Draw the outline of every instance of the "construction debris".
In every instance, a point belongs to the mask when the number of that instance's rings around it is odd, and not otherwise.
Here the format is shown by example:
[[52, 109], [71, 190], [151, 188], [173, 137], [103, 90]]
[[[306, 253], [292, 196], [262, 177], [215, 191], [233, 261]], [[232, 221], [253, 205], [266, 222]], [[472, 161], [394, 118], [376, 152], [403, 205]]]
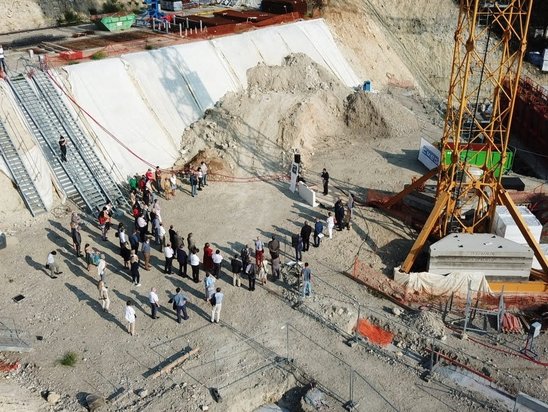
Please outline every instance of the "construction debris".
[[169, 373], [174, 368], [184, 362], [192, 356], [196, 354], [200, 349], [201, 348], [195, 348], [177, 358], [177, 359], [171, 362], [167, 365], [155, 373], [151, 376], [154, 379], [158, 377], [163, 374]]

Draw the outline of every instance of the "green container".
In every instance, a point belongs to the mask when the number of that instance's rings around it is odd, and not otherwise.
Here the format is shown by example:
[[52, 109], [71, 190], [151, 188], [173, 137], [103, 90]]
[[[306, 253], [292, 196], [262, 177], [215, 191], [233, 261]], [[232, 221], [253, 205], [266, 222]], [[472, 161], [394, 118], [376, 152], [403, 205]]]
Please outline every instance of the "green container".
[[[463, 150], [460, 156], [460, 160], [472, 166], [476, 166], [480, 168], [490, 170], [497, 165], [494, 174], [498, 178], [501, 174], [501, 166], [500, 168], [501, 153], [497, 152], [491, 152], [491, 156], [488, 160], [486, 151]], [[509, 151], [508, 150], [505, 164], [503, 169], [502, 174], [506, 174], [513, 167], [514, 153]], [[444, 165], [449, 165], [451, 162], [452, 150], [446, 149], [443, 158]]]
[[132, 13], [133, 14], [124, 15], [122, 16], [116, 15], [104, 17], [98, 22], [99, 27], [111, 32], [129, 29], [135, 22], [136, 18], [136, 15]]

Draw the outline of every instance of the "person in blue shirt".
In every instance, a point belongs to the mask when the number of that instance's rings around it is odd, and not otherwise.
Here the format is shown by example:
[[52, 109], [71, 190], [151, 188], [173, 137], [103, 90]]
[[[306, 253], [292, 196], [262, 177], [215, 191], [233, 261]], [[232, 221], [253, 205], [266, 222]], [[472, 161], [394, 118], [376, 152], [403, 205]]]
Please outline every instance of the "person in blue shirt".
[[311, 281], [311, 270], [309, 266], [308, 262], [305, 262], [303, 269], [302, 268], [301, 273], [303, 284], [303, 290], [302, 294], [303, 298], [309, 296], [311, 296], [312, 292]]
[[314, 245], [315, 247], [319, 247], [321, 238], [320, 237], [319, 235], [322, 234], [323, 230], [323, 223], [318, 219], [315, 220], [314, 233]]
[[177, 322], [181, 324], [181, 312], [183, 315], [182, 320], [188, 320], [189, 318], [188, 314], [186, 309], [187, 299], [181, 292], [181, 288], [176, 288], [176, 293], [169, 301], [169, 303], [173, 303], [173, 307], [176, 311], [177, 317]]

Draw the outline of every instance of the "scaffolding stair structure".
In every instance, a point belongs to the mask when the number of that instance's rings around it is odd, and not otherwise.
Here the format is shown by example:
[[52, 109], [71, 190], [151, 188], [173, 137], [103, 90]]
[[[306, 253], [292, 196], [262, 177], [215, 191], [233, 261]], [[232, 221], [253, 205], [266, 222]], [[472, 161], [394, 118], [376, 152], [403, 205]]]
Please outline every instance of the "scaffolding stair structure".
[[0, 153], [8, 168], [26, 205], [33, 216], [37, 216], [47, 211], [43, 201], [37, 190], [30, 173], [23, 162], [20, 154], [12, 138], [6, 129], [4, 124], [0, 119]]
[[[23, 112], [25, 118], [30, 128], [53, 172], [65, 196], [75, 204], [79, 209], [94, 214], [109, 201], [115, 205], [120, 205], [120, 201], [123, 195], [110, 175], [103, 166], [79, 127], [58, 94], [50, 83], [49, 88], [46, 82], [50, 82], [45, 73], [33, 71], [31, 78], [39, 76], [37, 80], [29, 80], [26, 75], [19, 75], [9, 79], [9, 83]], [[70, 160], [62, 163], [58, 142], [60, 135], [64, 135], [68, 142]], [[108, 182], [108, 189], [103, 186], [102, 182]]]

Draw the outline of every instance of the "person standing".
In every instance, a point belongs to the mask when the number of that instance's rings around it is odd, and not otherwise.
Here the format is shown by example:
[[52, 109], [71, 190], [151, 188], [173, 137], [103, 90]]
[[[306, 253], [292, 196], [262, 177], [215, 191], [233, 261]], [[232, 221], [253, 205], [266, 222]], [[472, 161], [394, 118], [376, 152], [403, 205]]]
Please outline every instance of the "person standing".
[[92, 249], [89, 243], [86, 243], [84, 247], [84, 251], [87, 271], [89, 272], [92, 264], [92, 256], [91, 258]]
[[155, 174], [155, 178], [156, 188], [157, 192], [160, 193], [162, 192], [162, 187], [161, 183], [162, 179], [162, 172], [159, 166], [156, 166]]
[[172, 263], [174, 256], [174, 250], [172, 249], [170, 244], [168, 243], [164, 249], [165, 260], [165, 264], [164, 273], [168, 274], [172, 274]]
[[124, 264], [124, 268], [128, 269], [129, 267], [130, 269], [130, 262], [132, 253], [134, 253], [131, 248], [130, 242], [126, 241], [125, 243], [121, 244], [121, 255], [123, 259]]
[[71, 229], [71, 236], [73, 241], [73, 245], [75, 250], [76, 256], [78, 257], [82, 256], [81, 251], [81, 235], [79, 230], [79, 226], [75, 226], [77, 227]]
[[146, 271], [150, 271], [150, 260], [151, 254], [150, 237], [146, 237], [142, 246], [142, 250], [144, 261], [144, 268]]
[[139, 232], [140, 236], [140, 241], [145, 243], [145, 239], [147, 234], [147, 229], [148, 225], [143, 212], [138, 217], [136, 222], [137, 224], [137, 228]]
[[197, 187], [198, 181], [197, 177], [195, 173], [191, 171], [190, 174], [189, 178], [189, 182], [191, 186], [191, 193], [192, 197], [198, 196], [197, 195]]
[[60, 148], [61, 154], [61, 161], [66, 162], [67, 162], [67, 157], [66, 159], [67, 151], [67, 142], [66, 138], [62, 135], [61, 134], [58, 143]]
[[[172, 303], [177, 315], [177, 322], [182, 324], [181, 319], [186, 320], [190, 319], [189, 318], [186, 308], [187, 300], [185, 296], [181, 292], [181, 288], [177, 287], [176, 290], [176, 294], [171, 298], [169, 302]], [[181, 312], [184, 316], [181, 318]]]
[[219, 323], [221, 310], [222, 308], [222, 303], [224, 298], [224, 294], [221, 292], [221, 288], [217, 286], [216, 290], [211, 299], [214, 300], [214, 304], [212, 310], [211, 322]]
[[161, 245], [160, 236], [160, 226], [161, 222], [160, 221], [159, 216], [151, 214], [153, 216], [152, 219], [152, 228], [155, 238], [155, 243], [160, 246], [160, 250], [164, 249], [162, 243]]
[[303, 242], [303, 251], [308, 251], [310, 246], [310, 237], [312, 232], [312, 228], [311, 227], [306, 220], [300, 232]]
[[191, 253], [189, 259], [192, 271], [193, 280], [195, 283], [199, 283], [200, 279], [199, 278], [199, 272], [200, 262], [199, 258], [197, 254], [198, 250], [197, 248], [194, 248]]
[[208, 273], [206, 273], [206, 275], [204, 279], [205, 297], [204, 301], [208, 301], [215, 290], [215, 278]]
[[320, 220], [316, 218], [315, 220], [314, 231], [314, 247], [319, 247], [321, 240], [323, 236], [323, 224]]
[[169, 236], [169, 240], [174, 250], [178, 248], [178, 243], [176, 246], [175, 244], [177, 236], [177, 232], [175, 230], [173, 225], [170, 225], [170, 227], [168, 231]]
[[272, 235], [272, 240], [268, 243], [268, 247], [271, 258], [272, 259], [279, 257], [280, 247], [280, 243], [277, 239], [275, 235]]
[[263, 286], [266, 285], [267, 281], [267, 272], [266, 261], [264, 260], [262, 260], [260, 264], [257, 266], [258, 272], [258, 276], [259, 280]]
[[111, 219], [107, 209], [105, 205], [99, 214], [98, 218], [98, 222], [101, 230], [102, 236], [102, 240], [106, 241], [107, 239], [107, 235], [110, 228], [110, 225]]
[[213, 253], [213, 249], [211, 248], [209, 243], [205, 243], [203, 250], [203, 262], [204, 270], [210, 274], [213, 270], [213, 262], [212, 257]]
[[243, 269], [246, 270], [248, 265], [250, 262], [251, 251], [247, 244], [242, 248], [242, 249], [240, 253]]
[[0, 46], [0, 70], [2, 70], [6, 75], [7, 73], [7, 67], [5, 62], [5, 58], [3, 46], [1, 44]]
[[335, 226], [335, 222], [331, 212], [328, 212], [328, 216], [326, 222], [328, 231], [329, 239], [332, 239], [333, 229]]
[[179, 264], [179, 275], [185, 277], [187, 277], [187, 272], [188, 256], [184, 248], [184, 245], [181, 241], [181, 243], [176, 251], [176, 257]]
[[149, 301], [151, 309], [151, 315], [152, 319], [158, 319], [157, 313], [159, 306], [160, 308], [159, 302], [159, 298], [157, 294], [157, 289], [153, 287], [150, 292], [149, 295]]
[[196, 174], [198, 182], [198, 190], [201, 191], [203, 187], [203, 174], [200, 168], [198, 167], [196, 171]]
[[136, 253], [138, 252], [139, 248], [140, 239], [138, 230], [136, 229], [135, 228], [131, 236], [129, 236], [129, 240], [131, 247], [132, 250]]
[[217, 280], [220, 276], [221, 270], [221, 265], [223, 260], [223, 256], [221, 254], [219, 249], [218, 248], [212, 256], [213, 268], [213, 275]]
[[104, 282], [106, 286], [106, 266], [105, 255], [101, 253], [99, 262], [97, 266], [97, 274], [100, 280]]
[[272, 265], [272, 275], [273, 281], [277, 281], [280, 278], [281, 274], [281, 264], [279, 255], [275, 258], [273, 258], [271, 263]]
[[294, 248], [295, 250], [296, 262], [298, 262], [302, 260], [303, 241], [301, 235], [299, 234], [295, 234], [297, 235], [293, 235], [292, 239]]
[[248, 290], [250, 291], [254, 291], [255, 289], [256, 275], [256, 266], [253, 262], [249, 262], [246, 267], [245, 272], [247, 274], [249, 283]]
[[125, 313], [125, 319], [127, 322], [127, 330], [130, 335], [133, 336], [135, 335], [135, 331], [136, 313], [134, 307], [133, 309], [133, 304], [129, 299], [126, 304]]
[[338, 231], [341, 231], [343, 227], [344, 214], [345, 212], [343, 204], [341, 199], [339, 198], [336, 202], [334, 207], [335, 211], [335, 219]]
[[330, 178], [329, 174], [325, 168], [323, 168], [321, 175], [323, 186], [323, 194], [326, 195], [328, 194], [328, 188], [329, 178]]
[[350, 230], [350, 226], [352, 213], [351, 209], [349, 207], [345, 207], [345, 212], [343, 220], [343, 228], [345, 228], [348, 230]]
[[55, 278], [54, 274], [55, 275], [63, 274], [60, 270], [59, 265], [55, 262], [55, 258], [57, 254], [57, 251], [53, 251], [48, 254], [46, 264], [46, 268], [50, 270], [50, 277]]
[[101, 306], [103, 311], [108, 313], [110, 304], [110, 298], [109, 300], [108, 290], [105, 285], [103, 281], [99, 281], [98, 285], [99, 297], [99, 298], [101, 302]]
[[231, 260], [231, 269], [233, 276], [233, 286], [237, 286], [240, 287], [241, 285], [241, 280], [242, 264], [240, 260], [238, 259], [238, 255], [236, 254]]
[[130, 262], [130, 272], [132, 279], [133, 284], [137, 287], [141, 287], [140, 280], [139, 263], [139, 259], [137, 255], [132, 251], [131, 253]]
[[202, 173], [202, 177], [204, 186], [205, 186], [209, 185], [207, 183], [208, 167], [203, 160], [200, 167]]
[[301, 271], [302, 280], [303, 284], [303, 290], [302, 294], [303, 298], [312, 294], [311, 277], [311, 270], [309, 266], [308, 262], [305, 262], [303, 269]]
[[187, 237], [187, 242], [188, 252], [190, 255], [195, 248], [196, 246], [193, 236], [193, 233], [189, 233]]
[[171, 176], [169, 177], [169, 181], [171, 189], [171, 192], [172, 196], [175, 196], [177, 188], [177, 178], [175, 173], [171, 173]]
[[259, 267], [264, 258], [264, 244], [260, 239], [258, 236], [254, 242], [255, 244], [255, 251], [256, 265]]

